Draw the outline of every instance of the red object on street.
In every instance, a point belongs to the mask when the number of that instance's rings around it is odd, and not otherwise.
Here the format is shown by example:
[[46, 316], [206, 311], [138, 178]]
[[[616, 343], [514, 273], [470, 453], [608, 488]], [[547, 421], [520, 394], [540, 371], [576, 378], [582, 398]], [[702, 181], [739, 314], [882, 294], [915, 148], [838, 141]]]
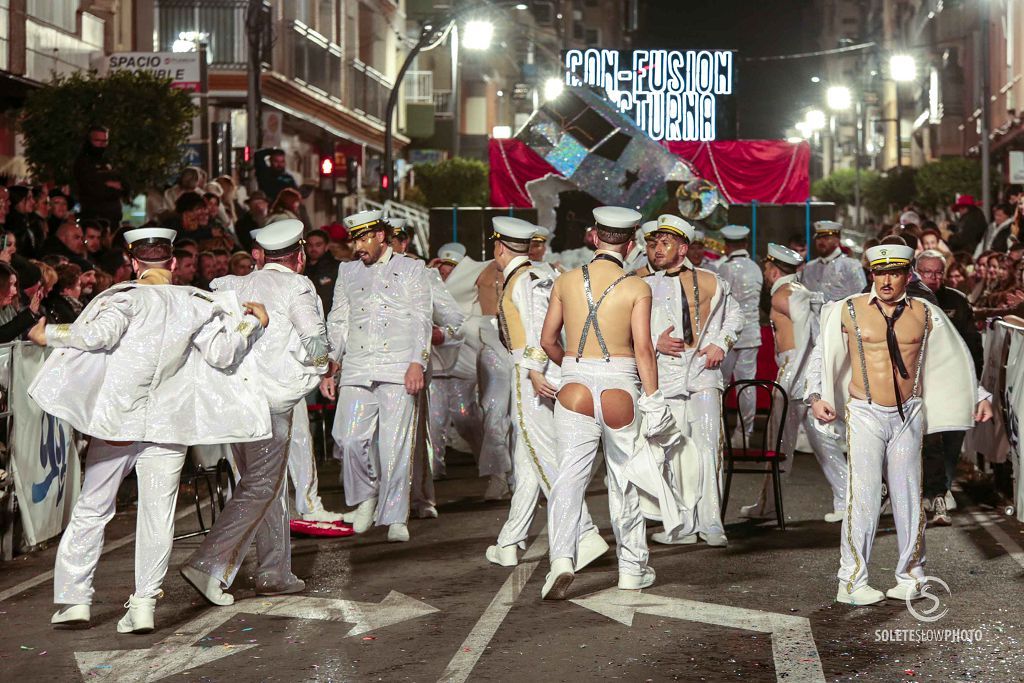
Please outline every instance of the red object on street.
[[[770, 326], [761, 326], [761, 333], [762, 343], [758, 350], [756, 374], [754, 379], [775, 380], [778, 374], [778, 368], [774, 356], [774, 337]], [[754, 392], [757, 397], [757, 410], [768, 410], [768, 392], [759, 390]], [[726, 408], [736, 409], [737, 405], [734, 391], [730, 391], [726, 398]], [[795, 398], [790, 396], [791, 406]]]
[[321, 537], [346, 537], [355, 535], [352, 526], [343, 522], [312, 522], [299, 519], [290, 520], [290, 529], [293, 534]]

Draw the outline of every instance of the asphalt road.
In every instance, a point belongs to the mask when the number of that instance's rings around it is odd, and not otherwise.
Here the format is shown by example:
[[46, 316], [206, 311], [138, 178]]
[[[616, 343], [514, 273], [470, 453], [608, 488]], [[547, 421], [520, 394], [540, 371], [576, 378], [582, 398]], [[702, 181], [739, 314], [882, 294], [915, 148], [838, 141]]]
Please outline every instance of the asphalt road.
[[[243, 569], [232, 608], [209, 608], [179, 576], [176, 569], [197, 545], [196, 538], [176, 543], [153, 635], [117, 635], [115, 628], [133, 583], [133, 544], [128, 540], [105, 554], [98, 569], [92, 627], [82, 630], [54, 630], [50, 625], [54, 547], [0, 566], [0, 669], [3, 681], [148, 680], [209, 681], [579, 681], [584, 680], [683, 681], [1019, 681], [1023, 677], [1021, 579], [1024, 572], [1024, 527], [960, 493], [954, 527], [927, 530], [928, 573], [945, 580], [951, 594], [936, 588], [945, 616], [933, 623], [918, 622], [902, 602], [855, 609], [835, 603], [839, 526], [820, 521], [831, 497], [812, 457], [800, 454], [786, 497], [788, 530], [740, 520], [734, 515], [759, 484], [758, 476], [736, 476], [728, 520], [729, 548], [651, 546], [651, 564], [657, 569], [657, 583], [641, 594], [616, 591], [616, 562], [610, 553], [578, 576], [567, 602], [541, 602], [539, 594], [547, 568], [542, 508], [524, 561], [515, 570], [490, 566], [483, 556], [507, 514], [507, 502], [480, 502], [486, 482], [475, 477], [469, 460], [457, 456], [448, 479], [437, 483], [440, 519], [411, 521], [411, 542], [391, 545], [380, 530], [352, 539], [294, 539], [294, 571], [308, 583], [305, 595], [270, 599], [253, 596]], [[870, 566], [873, 585], [884, 590], [892, 585], [897, 546], [890, 516], [883, 519]], [[613, 542], [600, 475], [592, 485], [588, 503], [607, 540]], [[335, 463], [321, 468], [322, 493], [329, 508], [342, 508]], [[108, 546], [133, 533], [134, 510], [120, 512], [108, 528]], [[183, 502], [179, 531], [194, 527], [194, 518]], [[906, 643], [916, 632], [946, 640]]]

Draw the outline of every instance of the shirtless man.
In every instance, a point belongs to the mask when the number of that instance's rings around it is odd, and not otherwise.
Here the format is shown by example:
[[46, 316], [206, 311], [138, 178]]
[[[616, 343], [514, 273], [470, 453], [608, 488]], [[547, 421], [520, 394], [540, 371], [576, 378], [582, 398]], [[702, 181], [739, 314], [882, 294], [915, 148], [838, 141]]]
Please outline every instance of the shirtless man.
[[[790, 400], [788, 413], [782, 416], [780, 408], [773, 413], [772, 434], [778, 434], [778, 429], [782, 429], [782, 451], [785, 455], [782, 482], [787, 481], [792, 472], [797, 433], [800, 425], [806, 421], [808, 439], [832, 490], [832, 510], [823, 517], [829, 523], [843, 520], [846, 508], [847, 470], [845, 457], [838, 441], [829, 438], [814, 428], [808, 408], [801, 400], [805, 393], [805, 372], [814, 341], [814, 311], [822, 299], [820, 293], [813, 293], [797, 281], [797, 269], [803, 261], [797, 252], [777, 244], [769, 244], [764, 264], [764, 279], [770, 288], [771, 300], [770, 318], [774, 334], [776, 363], [779, 369], [776, 381], [782, 386]], [[751, 518], [781, 516], [782, 511], [775, 508], [775, 499], [771, 492], [771, 478], [767, 476], [758, 502], [741, 508], [741, 515]]]
[[510, 490], [508, 481], [511, 468], [510, 390], [512, 379], [512, 364], [506, 349], [501, 344], [497, 329], [497, 311], [498, 293], [503, 280], [501, 270], [492, 260], [481, 272], [476, 282], [479, 306], [483, 319], [480, 329], [481, 348], [477, 360], [479, 400], [483, 416], [483, 437], [478, 462], [478, 472], [481, 477], [489, 477], [488, 485], [484, 495], [484, 500], [499, 500], [507, 497]]
[[[710, 546], [725, 547], [727, 540], [721, 517], [721, 398], [724, 382], [720, 367], [727, 351], [731, 348], [744, 324], [742, 311], [731, 295], [728, 284], [711, 271], [693, 267], [687, 256], [690, 242], [695, 233], [693, 226], [676, 215], [659, 216], [653, 265], [659, 271], [647, 278], [653, 293], [651, 331], [658, 351], [657, 360], [661, 387], [680, 431], [695, 442], [700, 460], [700, 496], [688, 526], [698, 532], [669, 535], [659, 531], [651, 537], [656, 543], [695, 544], [700, 536]], [[676, 463], [674, 470], [682, 472], [681, 463]]]
[[[921, 500], [921, 448], [923, 434], [970, 428], [974, 422], [990, 420], [993, 411], [986, 392], [979, 392], [969, 351], [941, 309], [925, 301], [905, 296], [914, 249], [901, 245], [878, 245], [865, 252], [875, 281], [870, 293], [850, 296], [826, 307], [822, 312], [820, 337], [810, 360], [807, 400], [817, 420], [825, 426], [836, 420], [836, 406], [845, 406], [849, 448], [847, 513], [842, 525], [838, 602], [855, 605], [875, 604], [885, 599], [908, 600], [922, 597], [921, 582], [925, 575], [924, 517]], [[887, 480], [897, 534], [899, 554], [895, 569], [897, 585], [884, 594], [868, 585], [867, 567], [879, 517], [883, 474]]]
[[[515, 566], [518, 562], [517, 549], [524, 547], [541, 492], [548, 496], [559, 469], [559, 454], [555, 442], [554, 402], [560, 380], [558, 366], [550, 362], [541, 347], [540, 337], [555, 276], [532, 260], [536, 225], [511, 217], [494, 217], [494, 260], [502, 270], [504, 280], [498, 310], [501, 336], [514, 364], [511, 420], [516, 437], [513, 453], [514, 490], [508, 519], [502, 528], [496, 544], [487, 548], [486, 556], [489, 561], [500, 566]], [[608, 546], [593, 523], [584, 505], [579, 532], [577, 571], [608, 551]]]
[[[619, 589], [641, 589], [652, 585], [656, 574], [647, 564], [648, 553], [638, 491], [622, 472], [633, 451], [641, 426], [636, 410], [666, 410], [658, 390], [657, 366], [650, 334], [651, 289], [643, 279], [625, 274], [622, 264], [641, 214], [628, 208], [601, 207], [594, 210], [597, 251], [592, 262], [564, 274], [555, 282], [541, 336], [541, 345], [550, 361], [561, 366], [562, 382], [555, 407], [556, 447], [561, 459], [549, 498], [548, 521], [551, 567], [541, 593], [543, 599], [564, 599], [574, 577], [584, 496], [599, 446], [603, 440], [608, 477], [609, 510], [618, 545]], [[642, 384], [644, 394], [641, 398], [637, 384]], [[563, 327], [567, 346], [561, 343]]]

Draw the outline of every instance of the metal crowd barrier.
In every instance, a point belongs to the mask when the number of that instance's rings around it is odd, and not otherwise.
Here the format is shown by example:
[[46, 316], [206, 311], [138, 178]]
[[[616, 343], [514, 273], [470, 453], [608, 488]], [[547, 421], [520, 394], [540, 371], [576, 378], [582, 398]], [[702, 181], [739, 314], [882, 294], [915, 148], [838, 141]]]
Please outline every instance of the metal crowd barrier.
[[981, 453], [989, 464], [1000, 465], [1007, 463], [1012, 467], [1014, 481], [1011, 500], [1005, 505], [1003, 512], [1024, 522], [1024, 489], [1021, 472], [1024, 449], [1021, 442], [1021, 418], [1024, 414], [1024, 320], [1012, 316], [992, 322], [984, 336], [984, 362], [981, 383], [993, 393], [994, 416], [991, 425], [978, 425], [970, 433], [972, 438], [968, 446]]
[[12, 465], [13, 451], [10, 441], [13, 413], [10, 398], [13, 381], [13, 348], [27, 342], [11, 342], [0, 345], [0, 471], [2, 475], [0, 482], [0, 561], [10, 560], [13, 556], [15, 520], [18, 514]]

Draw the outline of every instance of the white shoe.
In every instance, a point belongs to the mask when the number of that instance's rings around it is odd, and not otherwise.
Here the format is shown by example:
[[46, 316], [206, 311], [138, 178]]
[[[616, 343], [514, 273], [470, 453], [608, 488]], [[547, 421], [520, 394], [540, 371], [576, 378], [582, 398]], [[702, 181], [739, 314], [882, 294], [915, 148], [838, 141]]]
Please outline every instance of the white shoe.
[[343, 521], [344, 515], [341, 513], [331, 512], [321, 507], [320, 509], [310, 513], [301, 514], [301, 518], [303, 521], [314, 522], [324, 522], [329, 523], [339, 521]]
[[277, 580], [257, 577], [255, 584], [255, 590], [256, 594], [266, 596], [283, 595], [299, 593], [305, 591], [306, 585], [304, 581], [290, 574], [288, 579], [284, 582]]
[[486, 549], [485, 556], [488, 561], [494, 564], [505, 567], [512, 567], [518, 565], [517, 545], [504, 546], [492, 545]]
[[668, 534], [663, 530], [652, 534], [651, 540], [659, 544], [678, 545], [685, 545], [696, 544], [698, 541], [698, 534], [691, 534], [680, 536], [673, 534]]
[[933, 514], [929, 523], [933, 526], [952, 526], [952, 521], [951, 517], [948, 513], [944, 496], [937, 496], [933, 499], [932, 506]]
[[574, 579], [573, 564], [571, 558], [557, 558], [551, 562], [551, 569], [547, 575], [541, 594], [542, 600], [564, 600]]
[[700, 533], [699, 536], [708, 546], [717, 547], [727, 547], [728, 543], [727, 536], [723, 533], [712, 533], [708, 534], [704, 533]]
[[431, 505], [420, 507], [414, 510], [414, 516], [419, 519], [434, 519], [438, 518], [438, 512], [435, 506]]
[[575, 567], [575, 573], [580, 571], [603, 555], [609, 550], [609, 546], [600, 534], [595, 528], [583, 536], [579, 541], [577, 551], [577, 561]]
[[86, 624], [90, 622], [91, 615], [90, 605], [82, 604], [63, 605], [53, 615], [51, 619], [51, 624], [64, 625]]
[[917, 584], [897, 584], [896, 586], [886, 591], [885, 596], [890, 599], [903, 601], [920, 599], [924, 596], [918, 589]]
[[224, 592], [218, 580], [187, 564], [179, 570], [182, 577], [200, 593], [210, 603], [217, 606], [228, 606], [233, 604], [234, 600], [233, 596]]
[[142, 634], [152, 632], [154, 628], [154, 620], [156, 597], [148, 598], [140, 598], [132, 594], [124, 606], [129, 610], [119, 621], [116, 628], [118, 633], [137, 633]]
[[932, 499], [928, 498], [922, 498], [922, 506], [925, 511], [930, 512], [932, 511]]
[[740, 508], [739, 515], [744, 518], [751, 519], [768, 519], [776, 517], [774, 510], [769, 511], [763, 503], [756, 503], [749, 505], [743, 506]]
[[373, 524], [377, 503], [377, 497], [374, 496], [367, 499], [358, 505], [353, 515], [352, 520], [353, 530], [358, 534], [364, 533], [371, 528]]
[[947, 511], [953, 511], [957, 509], [957, 504], [952, 492], [947, 490], [944, 497]]
[[842, 522], [845, 518], [845, 511], [833, 511], [824, 515], [824, 521], [831, 523]]
[[387, 537], [388, 542], [405, 542], [409, 541], [410, 537], [407, 525], [406, 524], [396, 523], [389, 526]]
[[862, 586], [851, 592], [841, 585], [837, 592], [836, 601], [842, 603], [857, 606], [863, 606], [875, 604], [882, 602], [885, 598], [885, 594], [867, 585]]
[[488, 485], [484, 495], [484, 500], [488, 501], [497, 500], [501, 500], [507, 497], [510, 492], [506, 474], [491, 474]]
[[650, 587], [655, 582], [655, 571], [651, 566], [646, 566], [641, 575], [620, 574], [618, 584], [619, 590], [641, 590]]

